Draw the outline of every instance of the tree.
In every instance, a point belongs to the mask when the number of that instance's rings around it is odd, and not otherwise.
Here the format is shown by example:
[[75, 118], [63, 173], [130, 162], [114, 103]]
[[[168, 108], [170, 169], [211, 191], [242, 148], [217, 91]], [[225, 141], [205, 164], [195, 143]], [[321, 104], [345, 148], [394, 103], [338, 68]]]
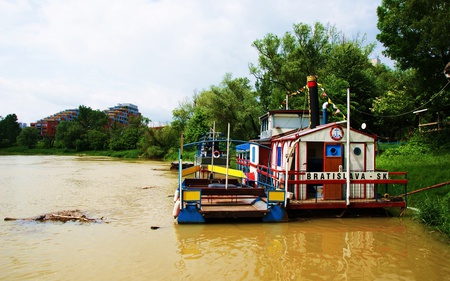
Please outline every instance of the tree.
[[126, 126], [119, 125], [111, 130], [111, 136], [109, 145], [110, 149], [115, 150], [123, 150], [136, 149], [138, 144], [140, 140], [143, 136], [145, 129], [148, 125], [149, 119], [145, 118], [141, 116], [130, 116], [128, 120], [129, 124]]
[[40, 136], [40, 132], [37, 128], [31, 127], [26, 127], [21, 130], [21, 131], [18, 137], [17, 138], [17, 142], [19, 146], [30, 148], [30, 149], [36, 147], [36, 145], [41, 138]]
[[[379, 20], [377, 26], [381, 33], [377, 35], [377, 39], [382, 42], [385, 48], [384, 54], [396, 61], [401, 70], [413, 69], [417, 70], [415, 79], [421, 82], [421, 87], [423, 91], [417, 93], [420, 97], [420, 102], [430, 100], [431, 96], [440, 90], [445, 82], [445, 79], [442, 72], [445, 66], [450, 60], [450, 46], [449, 42], [450, 26], [450, 2], [446, 0], [383, 0], [382, 5], [378, 7], [377, 12]], [[440, 101], [436, 100], [434, 106], [439, 106], [442, 102], [442, 98]], [[445, 99], [449, 101], [448, 95]]]
[[173, 120], [171, 124], [171, 125], [174, 129], [178, 130], [180, 134], [184, 131], [187, 124], [189, 120], [193, 117], [194, 113], [195, 105], [195, 101], [198, 96], [196, 92], [192, 97], [193, 98], [187, 98], [180, 102], [178, 108], [174, 109], [172, 112]]
[[77, 122], [66, 121], [62, 121], [61, 123], [57, 125], [56, 129], [55, 144], [56, 147], [71, 149], [77, 148], [77, 145], [79, 148], [81, 144], [80, 142], [83, 138], [84, 130], [82, 126]]
[[170, 125], [165, 125], [167, 126], [156, 128], [145, 127], [145, 132], [143, 136], [139, 141], [138, 146], [143, 152], [143, 156], [151, 158], [164, 158], [168, 155], [175, 155], [178, 150], [180, 142], [179, 143], [180, 136], [177, 131], [174, 127]]
[[80, 105], [78, 111], [78, 115], [75, 119], [75, 122], [79, 123], [83, 128], [84, 130], [95, 129], [105, 130], [108, 123], [108, 117], [103, 111], [97, 110], [93, 110], [89, 107], [83, 106], [85, 105]]
[[108, 140], [108, 135], [102, 131], [96, 130], [98, 129], [92, 129], [94, 130], [89, 130], [87, 133], [87, 139], [89, 143], [89, 148], [93, 150], [102, 150], [106, 148], [107, 148]]
[[317, 75], [320, 83], [335, 103], [345, 114], [346, 104], [346, 89], [350, 86], [351, 92], [352, 120], [359, 123], [366, 122], [375, 122], [363, 114], [370, 112], [373, 99], [380, 94], [376, 86], [376, 77], [373, 73], [373, 68], [368, 59], [374, 48], [374, 44], [365, 44], [365, 37], [357, 37], [350, 40], [333, 26], [325, 26], [320, 23], [315, 23], [314, 28], [302, 23], [293, 25], [293, 33], [286, 33], [281, 39], [271, 33], [264, 38], [253, 43], [259, 53], [259, 65], [250, 65], [250, 72], [257, 78], [256, 87], [259, 93], [263, 108], [267, 110], [281, 109], [285, 108], [284, 102], [287, 94], [289, 98], [289, 109], [308, 109], [308, 98], [307, 91], [303, 91], [308, 75]]
[[78, 151], [94, 149], [102, 149], [108, 146], [108, 116], [103, 112], [99, 110], [93, 110], [89, 107], [80, 105], [78, 111], [78, 115], [73, 122], [63, 121], [59, 124], [58, 123], [55, 139], [55, 146], [58, 147], [73, 149], [74, 148], [78, 150]]
[[[257, 99], [257, 93], [253, 91], [250, 82], [247, 78], [240, 78], [232, 79], [231, 74], [227, 73], [219, 86], [213, 86], [208, 90], [201, 92], [196, 101], [196, 105], [195, 114], [202, 114], [202, 117], [195, 116], [188, 122], [192, 126], [192, 119], [197, 118], [196, 123], [201, 122], [206, 127], [210, 129], [215, 121], [216, 127], [216, 131], [226, 133], [228, 128], [228, 122], [232, 128], [230, 134], [232, 139], [243, 139], [245, 140], [257, 137], [259, 130], [258, 118], [264, 113]], [[209, 129], [202, 132], [203, 135]], [[197, 107], [202, 108], [201, 112]], [[187, 137], [191, 135], [187, 134]]]
[[8, 147], [12, 146], [15, 142], [21, 131], [20, 124], [16, 121], [18, 120], [16, 114], [9, 114], [4, 118], [0, 118], [0, 147]]
[[201, 136], [207, 132], [213, 127], [211, 122], [211, 118], [207, 115], [205, 107], [197, 106], [194, 111], [193, 117], [189, 119], [186, 126], [185, 137], [186, 143], [197, 142]]

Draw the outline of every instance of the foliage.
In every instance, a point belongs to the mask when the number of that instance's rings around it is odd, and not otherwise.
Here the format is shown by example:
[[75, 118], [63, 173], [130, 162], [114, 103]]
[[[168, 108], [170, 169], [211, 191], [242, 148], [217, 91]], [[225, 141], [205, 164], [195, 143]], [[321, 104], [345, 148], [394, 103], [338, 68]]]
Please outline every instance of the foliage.
[[179, 131], [180, 132], [184, 132], [188, 122], [192, 118], [194, 114], [194, 110], [195, 106], [196, 106], [195, 101], [198, 95], [194, 94], [192, 98], [187, 98], [180, 102], [178, 108], [177, 108], [172, 111], [173, 119], [172, 123], [171, 124], [175, 130]]
[[21, 129], [19, 123], [17, 122], [17, 118], [16, 114], [9, 114], [4, 118], [3, 119], [0, 115], [0, 148], [3, 147], [9, 147], [14, 145], [18, 136], [20, 135]]
[[169, 125], [159, 128], [152, 128], [146, 127], [143, 136], [140, 141], [138, 145], [143, 157], [153, 158], [157, 158], [161, 159], [166, 157], [168, 154], [172, 154], [176, 151], [178, 151], [179, 144], [180, 132], [173, 127]]
[[306, 83], [306, 77], [310, 75], [317, 75], [319, 82], [337, 108], [346, 114], [346, 88], [351, 87], [352, 117], [355, 123], [373, 122], [371, 115], [364, 115], [370, 112], [373, 99], [381, 94], [380, 89], [376, 87], [376, 77], [373, 70], [374, 66], [370, 65], [369, 57], [374, 48], [374, 44], [365, 44], [365, 38], [357, 36], [353, 41], [347, 38], [333, 26], [325, 26], [316, 22], [314, 28], [302, 23], [293, 25], [293, 33], [287, 33], [281, 38], [269, 33], [264, 39], [256, 40], [253, 45], [259, 53], [258, 65], [250, 64], [250, 71], [257, 79], [256, 86], [259, 93], [263, 109], [272, 110], [282, 108], [287, 95], [291, 97], [288, 102], [290, 109], [308, 109], [307, 99], [307, 91], [302, 91]]
[[450, 237], [450, 192], [443, 197], [431, 197], [427, 196], [424, 201], [418, 204], [419, 212], [415, 214], [415, 218], [421, 222], [428, 225]]
[[[392, 171], [408, 171], [408, 182], [407, 191], [411, 191], [430, 186], [450, 180], [450, 147], [441, 145], [442, 140], [450, 138], [448, 132], [445, 134], [415, 134], [409, 143], [398, 148], [391, 148], [382, 153], [377, 159], [377, 168]], [[445, 186], [413, 194], [407, 196], [408, 205], [416, 208], [421, 211], [414, 216], [420, 221], [437, 229], [450, 237], [450, 227], [449, 223], [450, 213], [450, 185]], [[427, 142], [432, 139], [436, 139], [435, 141]]]
[[67, 121], [63, 121], [57, 125], [56, 130], [55, 143], [55, 147], [59, 148], [74, 149], [77, 147], [77, 141], [82, 139], [84, 130], [80, 124], [76, 122]]
[[186, 125], [185, 142], [189, 143], [198, 141], [200, 137], [212, 127], [210, 123], [211, 118], [207, 115], [205, 107], [200, 106], [196, 106], [194, 110], [194, 115], [188, 121]]
[[424, 153], [431, 154], [436, 154], [440, 155], [443, 151], [444, 152], [450, 151], [450, 128], [446, 128], [442, 130], [435, 132], [421, 132], [417, 131], [412, 134], [409, 138], [408, 142], [404, 145], [399, 146], [394, 148], [390, 148], [382, 153], [384, 157], [397, 156], [409, 156], [414, 155], [420, 158]]
[[29, 127], [25, 127], [27, 128], [23, 128], [17, 138], [17, 142], [19, 146], [27, 147], [28, 148], [35, 148], [40, 138], [40, 133], [38, 129], [37, 128]]
[[232, 78], [231, 74], [226, 74], [220, 85], [216, 86], [211, 86], [210, 89], [204, 90], [194, 96], [193, 101], [180, 104], [180, 107], [174, 111], [175, 117], [174, 129], [178, 131], [178, 138], [184, 132], [186, 142], [193, 142], [198, 141], [199, 137], [207, 132], [215, 126], [216, 132], [221, 132], [225, 134], [228, 130], [228, 124], [230, 124], [230, 137], [234, 139], [241, 139], [246, 140], [257, 137], [259, 130], [259, 122], [258, 118], [263, 114], [262, 108], [257, 100], [258, 98], [257, 93], [253, 91], [248, 78]]
[[[382, 42], [385, 48], [384, 54], [397, 61], [398, 66], [403, 70], [414, 69], [417, 71], [415, 77], [421, 85], [422, 91], [416, 94], [420, 98], [420, 102], [430, 100], [432, 94], [438, 92], [445, 80], [442, 73], [445, 66], [450, 60], [450, 46], [448, 38], [450, 31], [450, 2], [446, 0], [436, 0], [432, 1], [422, 0], [383, 0], [382, 4], [377, 10], [378, 18], [378, 22], [377, 26], [381, 33], [377, 35], [377, 39]], [[436, 100], [432, 107], [439, 107], [443, 102], [442, 97], [440, 101]], [[449, 102], [449, 98], [448, 94], [444, 102]]]

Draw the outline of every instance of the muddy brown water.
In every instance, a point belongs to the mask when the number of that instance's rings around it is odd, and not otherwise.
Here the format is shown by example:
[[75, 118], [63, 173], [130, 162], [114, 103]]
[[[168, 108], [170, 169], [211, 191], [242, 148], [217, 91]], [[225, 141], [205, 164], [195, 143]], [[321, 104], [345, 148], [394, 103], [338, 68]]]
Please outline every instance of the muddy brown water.
[[[109, 158], [74, 156], [0, 156], [0, 280], [450, 280], [450, 244], [410, 218], [318, 218], [286, 223], [240, 223], [193, 225], [177, 225], [172, 216], [172, 195], [177, 183], [177, 174], [169, 171], [169, 164], [164, 162], [115, 160]], [[25, 218], [45, 213], [78, 208], [94, 218], [103, 217], [107, 223], [82, 224], [77, 222], [57, 223], [53, 222], [3, 221], [5, 217]]]

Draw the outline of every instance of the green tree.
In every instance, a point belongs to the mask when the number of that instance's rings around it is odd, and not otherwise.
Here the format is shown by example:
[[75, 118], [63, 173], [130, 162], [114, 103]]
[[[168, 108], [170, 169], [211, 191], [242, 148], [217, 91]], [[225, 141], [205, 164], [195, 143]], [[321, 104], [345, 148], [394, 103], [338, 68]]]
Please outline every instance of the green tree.
[[85, 105], [80, 105], [78, 110], [78, 114], [76, 118], [75, 117], [75, 122], [79, 123], [82, 127], [84, 130], [95, 129], [105, 130], [108, 123], [108, 116], [102, 111], [98, 110], [94, 110], [89, 107], [83, 106]]
[[21, 131], [17, 138], [17, 142], [19, 146], [30, 148], [30, 149], [36, 147], [37, 144], [40, 139], [42, 139], [40, 136], [40, 132], [37, 128], [31, 127], [26, 127], [21, 130]]
[[409, 111], [412, 107], [412, 103], [408, 100], [406, 91], [403, 89], [394, 89], [388, 92], [384, 95], [376, 98], [373, 102], [373, 112], [379, 116], [383, 116], [383, 118], [378, 119], [379, 128], [380, 135], [387, 137], [391, 141], [398, 140], [408, 133], [411, 126], [405, 126], [406, 123], [412, 124], [413, 114]]
[[57, 125], [56, 130], [55, 142], [55, 146], [61, 148], [74, 149], [80, 146], [80, 140], [82, 140], [84, 135], [84, 129], [79, 123], [75, 122], [66, 121], [62, 121], [61, 123]]
[[207, 114], [205, 108], [201, 106], [197, 106], [194, 111], [193, 117], [188, 121], [186, 125], [185, 138], [185, 142], [188, 143], [193, 142], [197, 142], [201, 136], [210, 130], [214, 126], [211, 122], [211, 118]]
[[92, 129], [87, 132], [87, 139], [89, 143], [89, 148], [93, 150], [102, 150], [106, 148], [107, 148], [108, 140], [108, 135], [102, 131], [100, 131], [96, 129]]
[[193, 116], [194, 115], [195, 101], [198, 96], [195, 92], [192, 98], [187, 98], [180, 102], [178, 107], [172, 111], [173, 120], [171, 124], [172, 128], [179, 131], [180, 136], [183, 131], [184, 131], [186, 126], [188, 122]]
[[55, 146], [72, 149], [74, 148], [78, 150], [78, 151], [94, 149], [101, 149], [108, 146], [108, 116], [103, 112], [99, 110], [93, 110], [89, 107], [81, 105], [80, 104], [77, 117], [72, 122], [66, 121], [62, 121], [59, 125], [58, 123], [55, 139]]
[[0, 118], [0, 147], [8, 147], [13, 146], [16, 142], [16, 140], [19, 135], [21, 131], [20, 124], [16, 121], [18, 120], [16, 114], [9, 114], [4, 118]]
[[[208, 129], [202, 132], [202, 134], [212, 128], [214, 121], [216, 125], [216, 131], [226, 134], [229, 122], [231, 129], [230, 136], [234, 139], [243, 139], [245, 140], [257, 137], [259, 130], [259, 122], [258, 118], [264, 113], [258, 101], [256, 92], [251, 89], [250, 81], [246, 78], [239, 78], [233, 79], [231, 74], [226, 74], [222, 82], [219, 86], [211, 86], [210, 90], [203, 91], [198, 97], [196, 101], [196, 107], [201, 107], [203, 111], [195, 110], [195, 114], [201, 114], [204, 116], [198, 117], [196, 122], [204, 122], [204, 128], [208, 124]], [[192, 141], [188, 132], [187, 135], [188, 139]], [[206, 121], [201, 120], [206, 118]]]
[[[300, 89], [304, 87], [307, 75], [320, 75], [322, 70], [327, 63], [329, 58], [329, 53], [337, 37], [337, 32], [333, 26], [325, 26], [320, 23], [315, 23], [313, 27], [303, 23], [293, 25], [293, 33], [286, 32], [282, 39], [273, 34], [268, 34], [265, 38], [254, 41], [253, 45], [259, 53], [258, 65], [250, 64], [250, 72], [257, 80], [256, 87], [260, 95], [260, 99], [263, 109], [268, 110], [279, 109], [288, 94], [296, 93]], [[296, 98], [289, 101], [290, 108], [294, 108], [298, 109], [304, 107], [305, 95], [298, 95]]]
[[145, 118], [141, 116], [129, 116], [129, 123], [127, 126], [121, 125], [116, 125], [111, 131], [111, 136], [109, 145], [110, 149], [115, 150], [125, 150], [136, 149], [139, 141], [142, 137], [148, 124], [149, 119]]
[[[416, 70], [416, 74], [415, 79], [421, 83], [422, 91], [416, 93], [420, 98], [420, 104], [431, 99], [432, 95], [440, 90], [445, 82], [443, 74], [443, 70], [445, 66], [450, 60], [450, 46], [449, 42], [450, 26], [450, 2], [446, 0], [383, 0], [382, 4], [377, 10], [379, 20], [377, 26], [380, 31], [376, 38], [385, 46], [384, 54], [396, 61], [398, 66], [403, 70], [412, 69]], [[443, 102], [448, 104], [450, 97], [447, 95], [433, 101], [430, 106], [439, 107]]]
[[151, 158], [155, 158], [159, 159], [167, 157], [169, 155], [175, 155], [178, 150], [179, 146], [179, 142], [180, 136], [178, 131], [171, 125], [155, 128], [146, 127], [145, 132], [143, 136], [140, 140], [138, 144], [138, 148], [143, 152], [143, 156]]
[[317, 74], [319, 82], [333, 102], [346, 115], [346, 89], [350, 86], [351, 92], [352, 122], [361, 123], [365, 122], [374, 123], [373, 117], [369, 114], [373, 99], [381, 93], [376, 86], [377, 77], [373, 73], [373, 66], [368, 59], [374, 48], [374, 44], [366, 44], [365, 37], [358, 36], [350, 41], [342, 32], [338, 32], [334, 26], [325, 26], [317, 22], [313, 27], [301, 23], [293, 25], [293, 33], [286, 33], [281, 39], [271, 33], [264, 38], [253, 43], [259, 53], [259, 64], [250, 66], [251, 73], [257, 78], [256, 87], [259, 93], [263, 108], [267, 110], [284, 109], [284, 104], [287, 94], [289, 98], [289, 109], [309, 109], [307, 91], [304, 90], [307, 76]]

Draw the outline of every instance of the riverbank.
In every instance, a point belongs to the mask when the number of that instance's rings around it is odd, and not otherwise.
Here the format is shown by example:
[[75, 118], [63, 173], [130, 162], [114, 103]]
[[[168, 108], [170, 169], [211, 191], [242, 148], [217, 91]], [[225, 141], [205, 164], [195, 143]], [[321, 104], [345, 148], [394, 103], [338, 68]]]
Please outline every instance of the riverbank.
[[[408, 192], [435, 185], [441, 183], [450, 181], [450, 153], [443, 151], [440, 153], [418, 153], [400, 154], [396, 155], [388, 154], [377, 157], [377, 168], [386, 170], [407, 171], [409, 183], [407, 187]], [[450, 238], [450, 185], [446, 185], [438, 188], [426, 190], [407, 196], [408, 206], [416, 210], [413, 215], [416, 220], [429, 226], [434, 230], [441, 232]]]
[[141, 154], [140, 150], [137, 149], [133, 150], [113, 151], [109, 150], [105, 150], [97, 151], [93, 150], [85, 151], [78, 151], [75, 149], [71, 149], [49, 148], [45, 149], [37, 148], [32, 149], [21, 147], [10, 147], [0, 149], [0, 155], [59, 155], [74, 156], [78, 155], [97, 156], [101, 156], [121, 158], [139, 159]]

